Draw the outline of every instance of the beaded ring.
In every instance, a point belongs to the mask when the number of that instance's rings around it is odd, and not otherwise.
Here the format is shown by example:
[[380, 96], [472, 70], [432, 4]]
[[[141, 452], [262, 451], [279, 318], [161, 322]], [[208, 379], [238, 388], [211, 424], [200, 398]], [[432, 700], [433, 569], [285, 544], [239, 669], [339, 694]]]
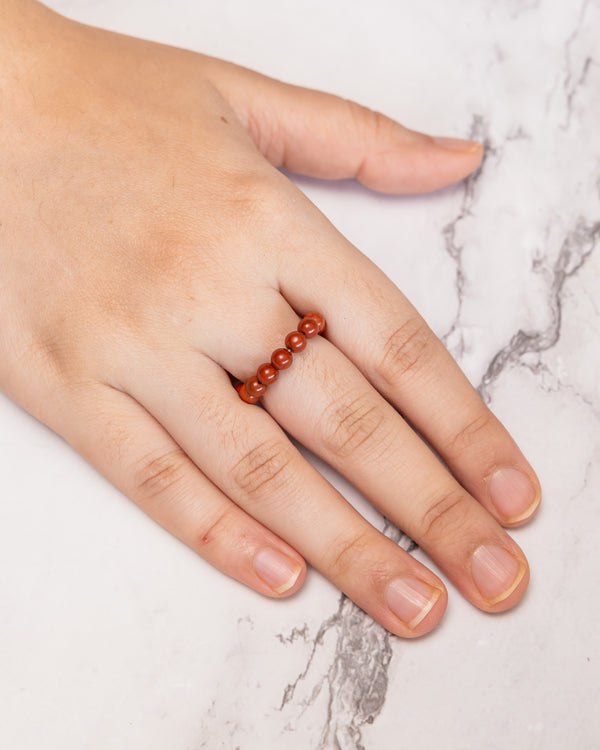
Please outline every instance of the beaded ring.
[[246, 403], [255, 404], [266, 391], [268, 386], [278, 378], [280, 370], [288, 369], [292, 363], [294, 353], [299, 353], [306, 347], [307, 339], [312, 338], [324, 331], [326, 324], [324, 317], [320, 313], [311, 312], [306, 314], [298, 324], [297, 329], [289, 333], [285, 338], [285, 348], [279, 348], [273, 351], [270, 362], [261, 364], [257, 369], [256, 375], [250, 378], [244, 383], [239, 383], [235, 387], [241, 399]]

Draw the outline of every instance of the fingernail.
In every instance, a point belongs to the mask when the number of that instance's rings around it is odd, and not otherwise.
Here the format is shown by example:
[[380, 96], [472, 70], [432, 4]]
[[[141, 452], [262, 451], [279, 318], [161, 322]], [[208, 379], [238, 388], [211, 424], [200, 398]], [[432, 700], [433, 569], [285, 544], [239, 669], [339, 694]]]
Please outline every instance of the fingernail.
[[254, 558], [253, 563], [254, 570], [261, 579], [277, 593], [282, 593], [290, 589], [295, 583], [302, 569], [300, 565], [294, 560], [280, 552], [272, 548], [263, 548], [257, 552]]
[[525, 572], [525, 565], [514, 557], [504, 548], [493, 545], [482, 545], [473, 552], [471, 567], [474, 581], [482, 596], [491, 604], [495, 604], [507, 598], [515, 589], [521, 580]]
[[472, 153], [482, 148], [482, 144], [478, 141], [454, 138], [442, 137], [433, 137], [433, 142], [444, 148], [455, 151], [462, 151], [468, 153]]
[[441, 595], [441, 591], [418, 579], [411, 577], [394, 578], [389, 584], [386, 591], [387, 604], [393, 613], [411, 629], [415, 628], [429, 613]]
[[490, 498], [493, 504], [506, 522], [515, 523], [528, 518], [533, 512], [539, 501], [536, 490], [528, 477], [518, 470], [511, 468], [501, 468], [493, 474], [488, 484]]

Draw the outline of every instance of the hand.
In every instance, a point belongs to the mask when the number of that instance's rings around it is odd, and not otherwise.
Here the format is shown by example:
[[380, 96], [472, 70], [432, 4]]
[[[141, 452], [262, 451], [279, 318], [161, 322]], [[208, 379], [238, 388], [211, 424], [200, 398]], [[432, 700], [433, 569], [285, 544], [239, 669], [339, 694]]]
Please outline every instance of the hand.
[[[326, 178], [354, 177], [373, 189], [397, 193], [429, 191], [465, 176], [480, 164], [481, 146], [470, 142], [429, 138], [337, 97], [286, 85], [224, 62], [72, 23], [29, 0], [2, 0], [6, 19], [0, 32], [3, 114], [0, 123], [0, 388], [60, 434], [146, 512], [218, 568], [263, 594], [283, 597], [302, 586], [306, 559], [387, 629], [405, 637], [429, 632], [442, 617], [448, 594], [439, 578], [367, 523], [292, 446], [284, 429], [346, 476], [386, 516], [410, 535], [472, 604], [494, 613], [516, 604], [527, 586], [529, 570], [523, 553], [501, 526], [519, 525], [534, 514], [540, 499], [539, 481], [507, 432], [490, 412], [417, 312], [384, 274], [345, 240], [276, 167]], [[310, 310], [322, 311], [328, 323], [325, 336], [314, 338], [262, 399], [263, 408], [241, 402], [227, 374], [246, 381]], [[446, 469], [419, 435], [443, 458]]]

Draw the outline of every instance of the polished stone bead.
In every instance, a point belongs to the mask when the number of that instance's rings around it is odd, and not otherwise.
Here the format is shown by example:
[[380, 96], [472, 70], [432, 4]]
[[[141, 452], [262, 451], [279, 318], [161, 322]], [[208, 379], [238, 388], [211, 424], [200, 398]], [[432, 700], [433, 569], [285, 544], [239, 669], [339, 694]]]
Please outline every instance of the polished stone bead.
[[317, 323], [318, 327], [318, 333], [320, 334], [325, 330], [326, 324], [325, 318], [321, 314], [317, 312], [308, 312], [303, 318], [309, 318], [313, 320]]
[[305, 317], [298, 323], [297, 330], [300, 332], [308, 339], [313, 337], [317, 335], [319, 331], [317, 322], [312, 318]]
[[260, 382], [266, 386], [270, 385], [272, 383], [277, 379], [278, 375], [278, 370], [270, 363], [263, 363], [258, 367], [257, 372], [257, 377]]
[[297, 331], [293, 331], [288, 334], [285, 339], [285, 347], [294, 352], [299, 352], [303, 350], [306, 346], [306, 338], [302, 332]]
[[255, 396], [259, 398], [266, 392], [267, 386], [261, 383], [258, 378], [255, 376], [245, 382], [246, 391], [250, 397]]
[[280, 348], [275, 350], [272, 354], [271, 361], [272, 365], [278, 370], [286, 369], [289, 368], [292, 363], [293, 357], [292, 353], [286, 349]]
[[252, 396], [247, 392], [245, 383], [241, 383], [236, 386], [236, 389], [241, 399], [245, 402], [251, 404], [255, 404], [259, 400], [259, 396]]

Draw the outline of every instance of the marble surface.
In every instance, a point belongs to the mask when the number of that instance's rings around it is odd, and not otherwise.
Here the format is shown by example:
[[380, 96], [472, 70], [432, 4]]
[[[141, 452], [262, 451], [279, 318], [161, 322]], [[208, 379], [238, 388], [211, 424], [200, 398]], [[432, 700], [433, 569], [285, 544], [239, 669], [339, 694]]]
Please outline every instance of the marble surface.
[[[290, 81], [331, 90], [387, 112], [412, 127], [434, 133], [483, 138], [487, 154], [482, 169], [467, 182], [424, 198], [379, 197], [349, 182], [330, 185], [303, 179], [298, 183], [346, 235], [381, 266], [412, 299], [519, 442], [541, 476], [545, 502], [537, 521], [513, 534], [530, 559], [533, 583], [519, 608], [499, 617], [482, 614], [453, 591], [445, 622], [430, 636], [410, 643], [390, 636], [313, 571], [302, 591], [288, 601], [269, 601], [218, 574], [140, 513], [56, 436], [0, 396], [0, 746], [14, 750], [170, 750], [290, 748], [390, 750], [396, 748], [592, 750], [600, 748], [600, 384], [600, 0], [439, 0], [309, 1], [297, 4], [271, 0], [204, 2], [181, 0], [52, 0], [51, 6], [81, 20], [225, 57]], [[380, 528], [384, 523], [343, 479], [319, 464], [326, 476]], [[393, 528], [387, 532], [406, 547], [410, 542]]]

